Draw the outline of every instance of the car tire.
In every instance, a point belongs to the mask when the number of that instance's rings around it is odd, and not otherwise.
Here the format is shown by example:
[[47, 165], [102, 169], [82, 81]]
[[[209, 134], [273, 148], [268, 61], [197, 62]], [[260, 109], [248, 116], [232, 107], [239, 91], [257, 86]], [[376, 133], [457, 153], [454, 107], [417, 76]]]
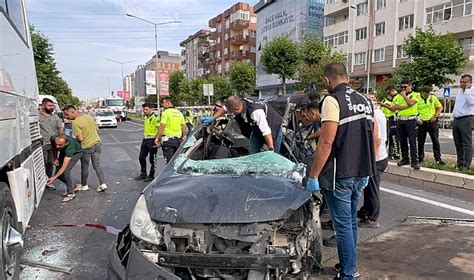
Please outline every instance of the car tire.
[[[19, 279], [20, 266], [19, 268], [21, 250], [23, 243], [20, 235], [21, 230], [17, 221], [17, 217], [15, 205], [11, 194], [7, 184], [0, 182], [0, 200], [1, 218], [0, 229], [2, 241], [0, 245], [0, 279]], [[4, 248], [8, 242], [13, 242], [12, 237], [18, 237], [18, 233], [20, 239], [19, 243], [11, 244]], [[12, 236], [14, 234], [17, 236]]]

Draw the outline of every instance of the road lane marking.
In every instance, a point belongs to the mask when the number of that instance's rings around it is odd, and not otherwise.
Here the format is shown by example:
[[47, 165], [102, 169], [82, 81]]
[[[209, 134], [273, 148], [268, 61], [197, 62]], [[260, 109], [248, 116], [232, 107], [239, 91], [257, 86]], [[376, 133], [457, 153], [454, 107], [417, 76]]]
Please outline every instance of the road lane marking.
[[131, 124], [132, 124], [143, 127], [144, 125], [143, 124], [139, 124], [134, 122], [128, 121], [125, 122]]
[[120, 143], [120, 141], [117, 137], [112, 134], [109, 134], [112, 139], [117, 143]]
[[473, 216], [474, 216], [474, 211], [458, 207], [443, 203], [428, 199], [409, 194], [404, 193], [397, 191], [381, 187], [380, 186], [380, 190], [393, 194], [407, 198], [415, 200], [429, 204], [436, 206], [454, 211], [461, 213], [466, 214]]

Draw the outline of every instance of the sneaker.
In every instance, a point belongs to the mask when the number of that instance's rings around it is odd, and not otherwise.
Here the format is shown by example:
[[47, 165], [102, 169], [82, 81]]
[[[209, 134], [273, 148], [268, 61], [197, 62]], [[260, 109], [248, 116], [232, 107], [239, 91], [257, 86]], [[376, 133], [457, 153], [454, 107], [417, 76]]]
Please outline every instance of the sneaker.
[[397, 166], [402, 166], [409, 165], [410, 163], [408, 159], [403, 159], [397, 163]]
[[133, 179], [136, 179], [134, 180], [140, 181], [138, 180], [143, 180], [147, 178], [146, 174], [142, 174], [144, 173], [141, 174]]
[[420, 170], [420, 164], [418, 163], [413, 163], [412, 162], [411, 167], [416, 170]]
[[88, 185], [84, 185], [84, 186], [80, 184], [77, 184], [75, 190], [74, 188], [74, 192], [85, 191], [89, 190], [89, 189]]
[[[335, 276], [340, 278], [340, 263], [338, 263], [334, 266], [334, 270], [338, 273], [337, 274], [337, 276]], [[358, 270], [354, 273], [354, 277], [356, 277], [356, 278], [360, 276], [360, 272], [359, 274]]]
[[[335, 280], [339, 280], [342, 279], [340, 273], [341, 272], [337, 272], [337, 273], [336, 277], [332, 278]], [[355, 278], [356, 278], [360, 277], [360, 273], [357, 271], [356, 271], [353, 276]]]
[[380, 224], [378, 222], [368, 219], [364, 219], [359, 222], [359, 227], [364, 228], [380, 228]]
[[153, 181], [155, 177], [153, 176], [149, 176], [147, 177], [142, 181], [146, 182], [150, 182]]
[[101, 192], [106, 190], [108, 188], [106, 184], [101, 184], [101, 186], [100, 184], [96, 190], [98, 191], [96, 192]]

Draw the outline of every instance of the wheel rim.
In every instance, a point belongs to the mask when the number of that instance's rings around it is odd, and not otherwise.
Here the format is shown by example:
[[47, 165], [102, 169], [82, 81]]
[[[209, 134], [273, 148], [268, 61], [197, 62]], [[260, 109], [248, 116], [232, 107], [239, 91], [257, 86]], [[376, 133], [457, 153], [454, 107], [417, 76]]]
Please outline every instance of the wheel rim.
[[16, 271], [18, 258], [20, 252], [23, 247], [23, 243], [22, 234], [20, 233], [12, 226], [14, 223], [12, 216], [12, 210], [9, 208], [5, 208], [3, 212], [2, 219], [2, 261], [3, 269], [6, 279], [13, 279]]

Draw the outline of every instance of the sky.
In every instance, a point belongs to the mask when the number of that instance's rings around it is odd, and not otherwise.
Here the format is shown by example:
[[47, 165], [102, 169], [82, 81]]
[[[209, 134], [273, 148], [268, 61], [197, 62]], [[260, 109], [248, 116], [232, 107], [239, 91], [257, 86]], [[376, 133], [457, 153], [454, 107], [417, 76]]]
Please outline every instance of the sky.
[[[122, 86], [121, 77], [121, 65], [105, 59], [110, 59], [123, 62], [135, 61], [124, 65], [124, 75], [134, 72], [137, 66], [149, 60], [154, 54], [154, 26], [125, 15], [129, 13], [154, 22], [163, 22], [177, 20], [182, 22], [158, 26], [158, 49], [176, 53], [180, 53], [181, 49], [179, 43], [199, 30], [207, 28], [209, 19], [221, 13], [239, 1], [219, 0], [68, 0], [25, 0], [26, 9], [30, 23], [48, 38], [53, 45], [57, 66], [62, 76], [73, 90], [73, 94], [83, 100], [108, 96], [108, 80], [113, 91], [121, 90]], [[251, 0], [250, 4], [256, 4], [258, 0]]]

